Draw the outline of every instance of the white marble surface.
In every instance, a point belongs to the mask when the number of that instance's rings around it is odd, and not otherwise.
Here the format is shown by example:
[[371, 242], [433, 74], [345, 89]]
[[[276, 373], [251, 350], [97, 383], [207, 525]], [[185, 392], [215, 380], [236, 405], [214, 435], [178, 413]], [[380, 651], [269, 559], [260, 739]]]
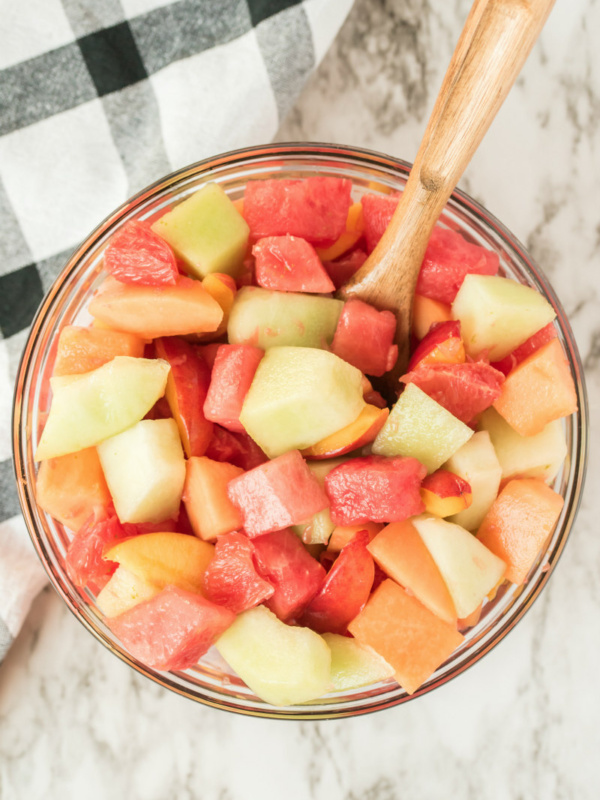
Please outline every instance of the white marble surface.
[[[112, 656], [73, 619], [50, 588], [39, 597], [22, 632], [0, 670], [0, 799], [88, 798], [243, 800], [257, 798], [375, 800], [442, 798], [485, 800], [596, 800], [600, 795], [600, 680], [600, 539], [598, 535], [600, 458], [593, 447], [600, 394], [600, 54], [600, 4], [594, 0], [559, 0], [528, 64], [461, 183], [524, 241], [550, 276], [570, 316], [585, 364], [590, 398], [592, 447], [585, 498], [572, 538], [548, 586], [527, 616], [499, 647], [466, 674], [426, 697], [383, 713], [341, 722], [295, 723], [248, 719], [198, 706], [149, 683]], [[280, 131], [279, 138], [353, 143], [412, 159], [444, 69], [469, 6], [468, 0], [358, 0], [335, 44]]]

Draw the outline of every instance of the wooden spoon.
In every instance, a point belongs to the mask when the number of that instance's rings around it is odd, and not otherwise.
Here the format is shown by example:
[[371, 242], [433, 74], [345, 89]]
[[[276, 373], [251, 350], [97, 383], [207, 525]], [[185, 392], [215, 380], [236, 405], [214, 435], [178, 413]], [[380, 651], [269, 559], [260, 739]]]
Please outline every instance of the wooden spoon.
[[396, 339], [399, 349], [398, 362], [379, 387], [390, 398], [398, 394], [398, 377], [405, 372], [408, 361], [413, 298], [420, 267], [430, 235], [446, 203], [520, 71], [540, 32], [555, 0], [475, 0], [452, 58], [401, 199], [389, 225], [378, 245], [358, 272], [338, 293], [344, 299], [356, 298], [396, 313], [398, 318]]

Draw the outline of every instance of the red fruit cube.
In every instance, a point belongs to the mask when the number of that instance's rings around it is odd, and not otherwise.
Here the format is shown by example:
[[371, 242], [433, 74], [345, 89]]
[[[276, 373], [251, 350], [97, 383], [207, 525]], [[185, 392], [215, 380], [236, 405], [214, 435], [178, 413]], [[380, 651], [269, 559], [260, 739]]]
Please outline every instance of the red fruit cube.
[[88, 587], [93, 594], [98, 593], [104, 586], [117, 568], [118, 564], [104, 559], [103, 553], [107, 545], [117, 540], [122, 539], [137, 533], [137, 526], [129, 524], [122, 525], [114, 513], [108, 516], [104, 510], [97, 515], [93, 515], [78, 532], [68, 547], [65, 562], [67, 574], [74, 585], [81, 589]]
[[255, 271], [257, 284], [263, 288], [280, 291], [319, 293], [328, 293], [334, 291], [334, 285], [324, 268], [313, 246], [303, 238], [287, 235], [262, 238], [254, 246], [252, 252], [256, 260]]
[[222, 605], [237, 614], [257, 605], [272, 596], [274, 592], [273, 586], [259, 575], [253, 562], [254, 547], [251, 541], [242, 533], [235, 532], [220, 536], [215, 545], [215, 553], [204, 575], [204, 584], [207, 598], [218, 605]]
[[370, 538], [368, 531], [360, 531], [341, 551], [328, 573], [322, 588], [309, 604], [302, 617], [302, 623], [319, 633], [327, 632], [344, 634], [348, 625], [361, 610], [369, 598], [375, 575], [374, 561], [367, 548]]
[[242, 344], [238, 345], [222, 344], [218, 349], [212, 369], [210, 383], [204, 406], [204, 413], [207, 419], [235, 432], [245, 432], [239, 419], [244, 400], [254, 377], [258, 365], [264, 354], [262, 349], [249, 345]]
[[379, 311], [372, 306], [360, 300], [349, 300], [344, 306], [337, 325], [332, 344], [332, 352], [364, 373], [373, 376], [380, 376], [391, 369], [397, 360], [398, 350], [397, 345], [393, 344], [396, 328], [396, 317], [391, 311]]
[[278, 530], [308, 521], [314, 514], [328, 507], [329, 503], [325, 494], [318, 481], [309, 469], [298, 450], [292, 450], [249, 471], [232, 480], [228, 486], [228, 495], [233, 504], [240, 509], [244, 522], [244, 530], [251, 537]]
[[120, 640], [132, 656], [151, 668], [162, 670], [182, 670], [194, 665], [216, 640], [234, 621], [235, 613], [211, 602], [200, 595], [169, 585], [162, 592], [151, 599], [141, 603], [120, 615], [106, 621], [109, 628]]
[[352, 459], [333, 469], [325, 478], [325, 489], [330, 501], [330, 512], [332, 520], [336, 525], [345, 525], [363, 524], [369, 521], [379, 522], [401, 521], [424, 511], [424, 507], [420, 494], [420, 485], [427, 472], [426, 468], [416, 459], [408, 457], [399, 457], [367, 456]]
[[178, 274], [176, 258], [169, 244], [151, 230], [149, 225], [136, 220], [130, 220], [111, 238], [104, 255], [104, 268], [118, 280], [125, 283], [149, 286], [175, 285]]
[[413, 370], [419, 363], [461, 363], [465, 361], [465, 351], [460, 332], [460, 322], [452, 320], [432, 324], [429, 331], [416, 347], [408, 364], [408, 371]]
[[258, 571], [274, 588], [274, 594], [265, 601], [265, 605], [283, 621], [297, 619], [308, 604], [320, 589], [325, 579], [325, 569], [317, 560], [310, 555], [298, 537], [291, 530], [287, 529], [260, 536], [253, 540], [255, 551], [255, 563]]
[[383, 196], [371, 194], [367, 194], [362, 197], [361, 202], [363, 208], [364, 230], [368, 253], [372, 252], [383, 235], [394, 213], [400, 199], [398, 194]]
[[345, 230], [347, 217], [351, 202], [351, 180], [329, 177], [311, 177], [303, 180], [274, 179], [248, 182], [245, 192], [243, 214], [251, 229], [251, 235], [254, 240], [272, 236], [283, 236], [287, 234], [303, 238], [315, 245], [327, 246], [335, 241]]
[[334, 285], [337, 290], [346, 283], [357, 272], [367, 259], [367, 254], [362, 250], [357, 248], [349, 253], [334, 261], [324, 261], [323, 265]]

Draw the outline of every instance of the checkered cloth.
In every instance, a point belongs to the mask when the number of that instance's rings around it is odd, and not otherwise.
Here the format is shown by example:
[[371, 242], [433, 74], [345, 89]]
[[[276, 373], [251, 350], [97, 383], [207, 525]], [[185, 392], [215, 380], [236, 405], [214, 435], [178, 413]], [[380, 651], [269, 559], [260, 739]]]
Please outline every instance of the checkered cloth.
[[30, 323], [38, 305], [73, 249], [98, 223], [129, 196], [166, 173], [203, 158], [232, 149], [269, 141], [307, 78], [327, 50], [352, 4], [350, 0], [85, 0], [0, 0], [0, 333], [0, 661], [19, 630], [31, 602], [46, 580], [28, 539], [15, 491], [11, 449], [10, 418], [15, 371]]

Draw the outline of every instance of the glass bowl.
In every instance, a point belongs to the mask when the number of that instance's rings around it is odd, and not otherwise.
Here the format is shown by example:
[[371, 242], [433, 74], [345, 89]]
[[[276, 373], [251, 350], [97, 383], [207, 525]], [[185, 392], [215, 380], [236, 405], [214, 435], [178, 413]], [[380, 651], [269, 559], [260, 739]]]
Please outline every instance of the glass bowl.
[[503, 586], [493, 601], [486, 604], [479, 623], [467, 632], [464, 642], [417, 692], [410, 697], [392, 679], [350, 691], [333, 693], [311, 703], [282, 708], [270, 706], [254, 696], [212, 648], [196, 667], [176, 673], [152, 670], [129, 655], [103, 622], [91, 595], [84, 600], [65, 573], [64, 558], [71, 534], [39, 508], [36, 499], [34, 454], [49, 401], [49, 383], [57, 334], [65, 324], [88, 324], [91, 320], [85, 305], [103, 280], [101, 269], [103, 251], [112, 233], [131, 217], [147, 220], [159, 217], [173, 203], [179, 201], [209, 181], [218, 182], [233, 200], [242, 196], [247, 180], [276, 177], [297, 179], [311, 175], [348, 177], [352, 180], [354, 200], [366, 192], [388, 193], [403, 190], [411, 165], [394, 158], [356, 148], [303, 143], [264, 146], [236, 151], [203, 161], [171, 174], [138, 194], [112, 213], [73, 254], [44, 300], [33, 323], [18, 372], [13, 417], [14, 458], [20, 501], [31, 539], [55, 589], [79, 621], [114, 654], [153, 681], [191, 699], [213, 707], [245, 714], [272, 718], [313, 719], [353, 716], [379, 710], [419, 697], [462, 673], [501, 641], [526, 612], [549, 579], [565, 545], [575, 519], [584, 480], [587, 446], [587, 407], [582, 365], [569, 323], [549, 283], [522, 245], [487, 211], [463, 192], [454, 192], [438, 224], [460, 231], [467, 239], [499, 253], [501, 273], [540, 291], [557, 310], [556, 327], [571, 369], [577, 391], [579, 412], [564, 421], [568, 452], [567, 460], [552, 485], [566, 500], [556, 529], [523, 586]]

